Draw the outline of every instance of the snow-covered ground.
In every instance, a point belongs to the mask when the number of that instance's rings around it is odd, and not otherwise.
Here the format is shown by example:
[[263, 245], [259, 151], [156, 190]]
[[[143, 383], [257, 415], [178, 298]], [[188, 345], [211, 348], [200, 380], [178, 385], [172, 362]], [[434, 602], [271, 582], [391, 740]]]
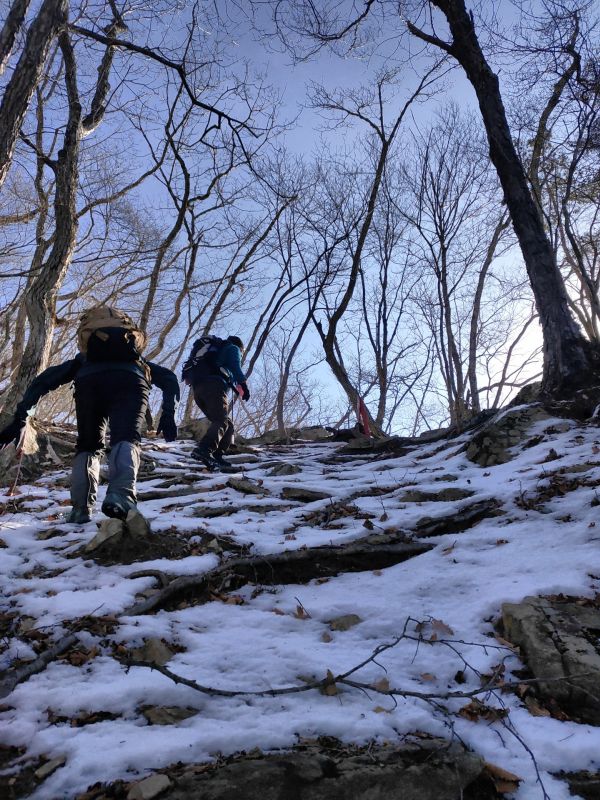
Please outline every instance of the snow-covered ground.
[[[43, 650], [84, 617], [115, 617], [108, 633], [79, 622], [82, 659], [59, 658], [16, 688], [0, 705], [0, 745], [27, 748], [20, 765], [41, 757], [67, 759], [32, 795], [37, 800], [73, 797], [95, 782], [135, 778], [175, 762], [199, 762], [241, 750], [287, 748], [304, 738], [328, 735], [356, 744], [374, 740], [396, 743], [415, 732], [458, 737], [488, 761], [521, 777], [517, 800], [543, 798], [536, 768], [551, 800], [570, 797], [568, 786], [549, 773], [600, 768], [600, 728], [531, 714], [514, 693], [479, 697], [492, 707], [504, 704], [509, 713], [504, 719], [475, 721], [455, 713], [470, 701], [457, 698], [434, 704], [420, 698], [394, 698], [344, 687], [332, 697], [316, 690], [273, 697], [217, 697], [199, 693], [145, 667], [125, 668], [115, 657], [115, 644], [132, 650], [152, 638], [162, 639], [174, 652], [166, 667], [178, 675], [219, 689], [259, 691], [341, 674], [369, 658], [377, 646], [391, 642], [405, 630], [411, 635], [352, 675], [357, 681], [373, 684], [386, 678], [391, 688], [427, 693], [474, 690], [505, 658], [507, 679], [523, 664], [494, 636], [502, 604], [538, 594], [596, 595], [600, 578], [600, 528], [595, 483], [600, 484], [600, 429], [549, 420], [531, 427], [530, 436], [546, 432], [541, 443], [520, 452], [507, 464], [484, 469], [466, 460], [463, 438], [422, 446], [401, 457], [336, 457], [339, 445], [321, 443], [262, 448], [256, 460], [240, 463], [240, 476], [262, 484], [265, 495], [248, 495], [226, 485], [229, 475], [202, 473], [190, 457], [193, 442], [144, 441], [144, 451], [157, 465], [139, 484], [140, 508], [155, 530], [186, 534], [190, 543], [208, 534], [247, 546], [253, 555], [324, 544], [339, 545], [375, 532], [411, 530], [420, 518], [445, 515], [468, 503], [497, 498], [504, 513], [463, 532], [431, 537], [432, 550], [389, 568], [350, 573], [301, 585], [247, 586], [209, 602], [136, 616], [126, 614], [141, 592], [158, 588], [156, 577], [127, 577], [143, 569], [161, 570], [166, 576], [201, 574], [220, 563], [218, 551], [107, 567], [77, 553], [95, 534], [100, 513], [85, 527], [56, 522], [68, 503], [68, 489], [55, 484], [68, 473], [59, 470], [20, 490], [18, 512], [12, 513], [8, 495], [2, 495], [0, 565], [3, 589], [0, 612], [9, 616], [15, 636], [0, 640], [0, 670], [36, 656], [34, 638], [17, 635], [29, 626], [45, 637]], [[529, 508], [528, 502], [559, 469], [568, 477], [572, 468], [581, 484]], [[185, 707], [197, 713], [168, 727], [150, 724], [142, 711], [147, 706]], [[449, 487], [472, 492], [468, 500], [414, 502], [404, 498], [409, 489], [436, 494]], [[331, 498], [305, 504], [280, 497], [285, 486], [326, 491]], [[332, 520], [314, 513], [339, 500], [359, 509]], [[274, 461], [298, 465], [302, 472], [287, 476], [269, 476]], [[333, 630], [330, 621], [354, 613], [361, 621], [346, 630]], [[235, 513], [202, 517], [203, 509], [231, 506]], [[167, 481], [173, 484], [160, 499], [142, 499]], [[416, 620], [425, 623], [419, 630], [431, 642], [416, 644]], [[467, 682], [459, 685], [454, 678], [461, 669]], [[552, 447], [559, 458], [546, 460]]]

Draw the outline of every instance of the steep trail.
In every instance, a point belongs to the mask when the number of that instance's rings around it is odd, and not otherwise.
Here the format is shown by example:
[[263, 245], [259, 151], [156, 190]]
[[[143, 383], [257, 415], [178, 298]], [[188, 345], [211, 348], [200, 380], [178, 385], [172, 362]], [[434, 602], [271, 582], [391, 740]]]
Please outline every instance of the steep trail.
[[[55, 468], [11, 498], [2, 495], [0, 567], [3, 581], [1, 663], [6, 677], [73, 633], [77, 640], [9, 693], [0, 707], [0, 744], [13, 749], [8, 763], [14, 774], [52, 759], [65, 759], [47, 778], [34, 781], [36, 798], [75, 797], [93, 782], [126, 779], [179, 762], [192, 763], [255, 747], [267, 750], [294, 746], [299, 737], [332, 736], [356, 744], [374, 740], [391, 742], [418, 731], [437, 736], [458, 735], [484, 757], [513, 770], [532, 791], [537, 779], [532, 759], [519, 741], [502, 730], [503, 748], [492, 726], [454, 715], [465, 701], [448, 701], [442, 710], [416, 697], [397, 703], [347, 687], [330, 697], [315, 690], [296, 695], [247, 699], [203, 695], [145, 667], [126, 667], [127, 660], [161, 663], [188, 680], [230, 691], [264, 691], [340, 674], [368, 659], [376, 648], [421, 623], [425, 646], [409, 638], [367, 663], [356, 678], [369, 684], [386, 679], [389, 685], [416, 692], [472, 689], [503, 660], [517, 670], [518, 658], [493, 638], [501, 604], [534, 593], [595, 594], [600, 574], [600, 526], [595, 501], [600, 479], [600, 433], [596, 427], [554, 421], [534, 423], [529, 432], [531, 447], [516, 449], [514, 461], [485, 469], [466, 460], [467, 436], [419, 446], [400, 456], [344, 453], [339, 445], [325, 442], [261, 447], [233, 458], [239, 471], [229, 474], [203, 472], [190, 457], [193, 442], [145, 441], [139, 488], [140, 508], [152, 525], [151, 540], [131, 563], [120, 563], [110, 549], [85, 552], [102, 515], [86, 526], [65, 525], [57, 516], [68, 507], [68, 470]], [[590, 766], [584, 726], [569, 722], [553, 734], [548, 719], [532, 717], [515, 696], [504, 699], [512, 719], [523, 732], [554, 798], [569, 797], [565, 783], [550, 776], [556, 767]], [[163, 724], [152, 724], [148, 709], [189, 708], [189, 716], [171, 719], [168, 737]], [[455, 682], [461, 670], [465, 685]]]

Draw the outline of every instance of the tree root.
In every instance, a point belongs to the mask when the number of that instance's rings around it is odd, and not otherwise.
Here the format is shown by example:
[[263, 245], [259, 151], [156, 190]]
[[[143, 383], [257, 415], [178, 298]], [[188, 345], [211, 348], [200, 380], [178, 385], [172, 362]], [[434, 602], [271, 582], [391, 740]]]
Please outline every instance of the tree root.
[[182, 576], [171, 581], [154, 595], [135, 604], [123, 612], [127, 617], [143, 614], [170, 604], [184, 596], [206, 601], [211, 592], [236, 589], [249, 582], [268, 585], [305, 583], [315, 578], [330, 577], [339, 573], [372, 570], [388, 567], [429, 551], [433, 545], [405, 541], [404, 534], [393, 534], [385, 535], [386, 542], [381, 543], [382, 533], [342, 546], [324, 546], [290, 551], [262, 556], [229, 559], [214, 569], [199, 576]]

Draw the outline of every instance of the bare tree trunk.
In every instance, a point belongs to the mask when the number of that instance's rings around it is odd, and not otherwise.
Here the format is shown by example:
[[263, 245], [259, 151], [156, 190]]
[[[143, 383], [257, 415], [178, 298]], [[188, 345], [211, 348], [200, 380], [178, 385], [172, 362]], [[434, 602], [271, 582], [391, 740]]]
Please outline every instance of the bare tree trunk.
[[13, 48], [16, 37], [23, 24], [30, 0], [14, 0], [13, 4], [0, 31], [0, 76], [4, 71]]
[[471, 399], [471, 407], [474, 414], [478, 414], [481, 410], [477, 378], [477, 350], [481, 302], [486, 278], [502, 234], [506, 228], [508, 223], [504, 214], [496, 226], [483, 263], [479, 273], [477, 285], [474, 297], [470, 323], [469, 340], [468, 373], [469, 388]]
[[32, 96], [41, 76], [51, 42], [57, 33], [67, 20], [68, 0], [45, 0], [29, 29], [23, 51], [5, 91], [0, 108], [0, 186], [3, 184], [9, 169], [16, 142]]
[[56, 299], [74, 253], [78, 228], [78, 218], [76, 204], [79, 176], [79, 154], [81, 137], [98, 125], [104, 114], [104, 100], [109, 88], [106, 71], [106, 57], [99, 71], [99, 85], [103, 86], [104, 94], [94, 93], [90, 115], [82, 122], [82, 109], [77, 86], [77, 71], [74, 49], [69, 35], [66, 30], [59, 34], [58, 40], [64, 63], [64, 75], [68, 106], [68, 116], [61, 148], [55, 162], [49, 162], [55, 173], [54, 220], [55, 229], [52, 239], [52, 246], [45, 262], [37, 268], [25, 294], [24, 301], [29, 327], [29, 334], [20, 369], [5, 399], [2, 416], [10, 415], [32, 379], [48, 365], [56, 316]]
[[535, 201], [528, 187], [525, 172], [513, 143], [500, 92], [498, 78], [485, 59], [476, 35], [472, 17], [467, 11], [463, 0], [430, 0], [431, 4], [440, 9], [447, 19], [453, 39], [451, 45], [425, 33], [409, 23], [409, 30], [418, 37], [445, 50], [461, 64], [476, 93], [488, 139], [491, 159], [496, 169], [510, 213], [515, 232], [519, 241], [535, 298], [544, 337], [544, 362], [543, 389], [548, 392], [556, 392], [576, 386], [587, 380], [594, 365], [592, 349], [581, 333], [570, 311], [565, 286]]

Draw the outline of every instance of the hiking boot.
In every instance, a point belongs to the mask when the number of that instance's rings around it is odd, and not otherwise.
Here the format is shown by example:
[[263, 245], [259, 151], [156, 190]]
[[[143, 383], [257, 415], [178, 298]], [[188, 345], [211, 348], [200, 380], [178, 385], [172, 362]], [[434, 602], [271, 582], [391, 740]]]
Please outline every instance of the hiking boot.
[[217, 465], [217, 469], [225, 473], [235, 473], [240, 471], [238, 467], [234, 466], [230, 461], [223, 457], [222, 453], [215, 452], [213, 455], [213, 459]]
[[191, 457], [203, 463], [209, 471], [215, 471], [218, 467], [218, 463], [209, 452], [207, 449], [200, 445], [198, 445], [192, 450]]
[[213, 460], [215, 461], [219, 468], [231, 468], [233, 465], [225, 458], [221, 452], [215, 451], [212, 455]]
[[77, 507], [73, 507], [69, 513], [66, 517], [66, 522], [76, 524], [83, 524], [87, 523], [91, 521], [91, 516], [90, 509], [86, 508]]
[[129, 512], [134, 507], [130, 505], [125, 501], [118, 498], [113, 498], [108, 495], [102, 504], [101, 510], [107, 517], [125, 520]]

